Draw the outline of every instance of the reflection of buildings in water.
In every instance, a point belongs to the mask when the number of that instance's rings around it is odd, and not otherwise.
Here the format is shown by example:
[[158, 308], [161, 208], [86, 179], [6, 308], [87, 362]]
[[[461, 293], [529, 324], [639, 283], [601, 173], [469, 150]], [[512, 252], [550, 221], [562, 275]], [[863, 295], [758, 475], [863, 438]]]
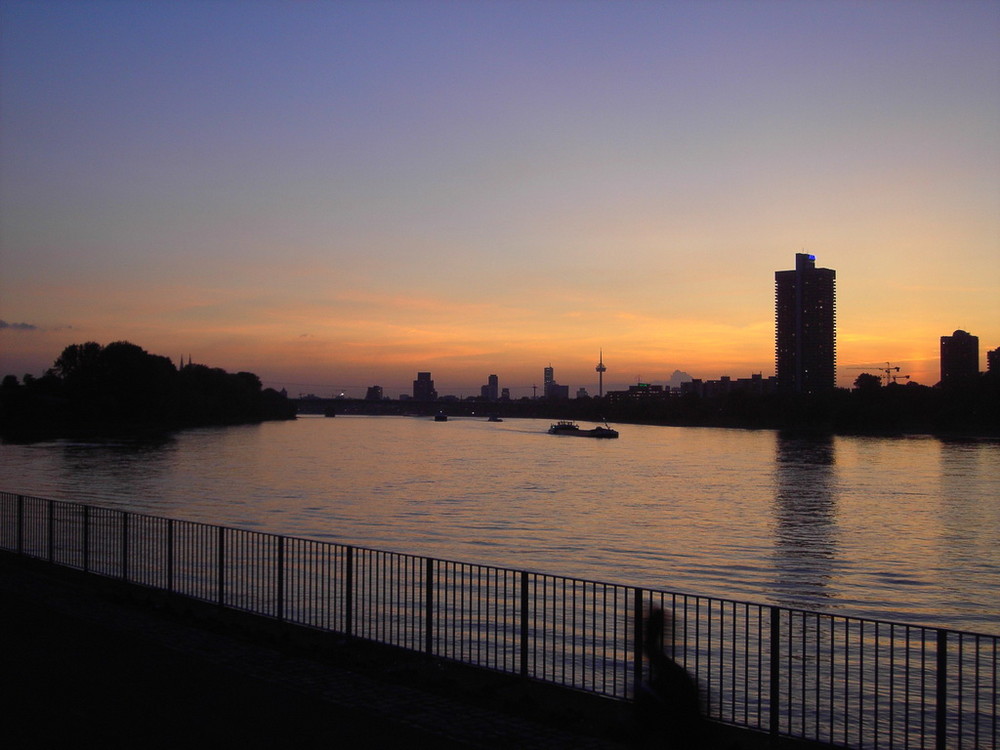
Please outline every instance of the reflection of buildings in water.
[[835, 450], [832, 436], [814, 436], [804, 437], [779, 434], [776, 438], [774, 519], [774, 568], [776, 572], [774, 599], [777, 603], [810, 604], [820, 607], [834, 595], [829, 589], [838, 561], [838, 549], [834, 479]]
[[989, 441], [953, 439], [939, 439], [939, 457], [937, 471], [937, 511], [928, 522], [925, 538], [936, 540], [927, 550], [927, 556], [942, 569], [952, 571], [948, 583], [949, 595], [967, 603], [995, 601], [995, 590], [983, 586], [983, 580], [997, 580], [996, 576], [1000, 571], [1000, 496], [997, 492], [996, 465], [996, 446]]

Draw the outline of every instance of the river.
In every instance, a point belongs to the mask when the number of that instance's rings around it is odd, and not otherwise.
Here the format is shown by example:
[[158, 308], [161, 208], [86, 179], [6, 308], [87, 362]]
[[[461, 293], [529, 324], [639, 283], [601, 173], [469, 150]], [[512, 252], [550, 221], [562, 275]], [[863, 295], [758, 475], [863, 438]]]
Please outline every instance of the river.
[[159, 442], [55, 441], [25, 445], [0, 444], [0, 490], [388, 550], [704, 595], [996, 634], [1000, 626], [1000, 441], [947, 441], [932, 437], [805, 437], [765, 431], [618, 425], [620, 440], [597, 440], [546, 435], [547, 421], [523, 419], [494, 423], [473, 417], [440, 423], [418, 417], [342, 417], [184, 431]]

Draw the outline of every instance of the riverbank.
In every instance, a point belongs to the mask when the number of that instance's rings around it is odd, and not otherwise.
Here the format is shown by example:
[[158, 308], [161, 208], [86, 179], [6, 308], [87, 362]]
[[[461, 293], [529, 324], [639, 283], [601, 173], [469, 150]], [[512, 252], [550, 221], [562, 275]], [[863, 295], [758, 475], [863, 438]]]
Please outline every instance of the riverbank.
[[930, 435], [945, 438], [1000, 438], [1000, 379], [992, 375], [985, 375], [961, 389], [924, 387], [913, 384], [850, 390], [841, 389], [819, 394], [756, 393], [737, 389], [714, 395], [683, 394], [663, 391], [626, 393], [614, 392], [602, 398], [550, 399], [526, 399], [490, 402], [479, 399], [446, 398], [435, 401], [301, 398], [293, 401], [300, 415], [430, 416], [442, 411], [450, 417], [485, 417], [552, 419], [682, 427], [707, 427], [804, 432], [825, 435], [870, 435], [875, 436]]
[[[0, 590], [6, 610], [0, 629], [6, 647], [0, 653], [6, 737], [16, 746], [53, 747], [94, 744], [107, 748], [129, 747], [160, 748], [217, 744], [244, 748], [348, 746], [385, 747], [408, 743], [445, 748], [616, 748], [648, 746], [636, 730], [628, 704], [362, 642], [300, 629], [186, 600], [0, 553]], [[712, 747], [749, 749], [767, 747], [765, 736], [720, 727]], [[806, 747], [797, 742], [781, 747]]]

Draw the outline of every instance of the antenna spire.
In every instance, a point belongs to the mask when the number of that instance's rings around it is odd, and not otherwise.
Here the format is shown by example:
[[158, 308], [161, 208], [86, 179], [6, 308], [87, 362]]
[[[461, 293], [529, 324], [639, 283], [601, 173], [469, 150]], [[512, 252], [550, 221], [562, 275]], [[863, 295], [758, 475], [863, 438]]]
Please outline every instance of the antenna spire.
[[599, 362], [595, 369], [599, 376], [599, 398], [603, 398], [603, 375], [607, 368], [606, 367], [603, 362], [603, 349], [600, 348]]

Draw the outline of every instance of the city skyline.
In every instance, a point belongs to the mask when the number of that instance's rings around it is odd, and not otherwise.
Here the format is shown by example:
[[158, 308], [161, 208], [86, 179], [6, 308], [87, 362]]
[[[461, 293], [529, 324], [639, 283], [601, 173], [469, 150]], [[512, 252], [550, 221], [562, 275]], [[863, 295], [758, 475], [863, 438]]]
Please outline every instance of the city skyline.
[[604, 391], [668, 380], [675, 369], [703, 379], [774, 374], [774, 272], [800, 251], [837, 270], [837, 386], [848, 387], [863, 367], [891, 364], [926, 386], [940, 379], [940, 337], [964, 329], [981, 340], [979, 370], [1000, 340], [1000, 13], [997, 3], [546, 3], [182, 3], [12, 2], [1, 5], [3, 80], [0, 108], [0, 374], [42, 374], [67, 344], [129, 340], [151, 352], [259, 375], [269, 387], [360, 396], [377, 383], [391, 396], [409, 391], [415, 372], [432, 372], [441, 394], [476, 395], [490, 373], [516, 397], [530, 394], [551, 361], [561, 385], [598, 392], [595, 356], [604, 349]]

